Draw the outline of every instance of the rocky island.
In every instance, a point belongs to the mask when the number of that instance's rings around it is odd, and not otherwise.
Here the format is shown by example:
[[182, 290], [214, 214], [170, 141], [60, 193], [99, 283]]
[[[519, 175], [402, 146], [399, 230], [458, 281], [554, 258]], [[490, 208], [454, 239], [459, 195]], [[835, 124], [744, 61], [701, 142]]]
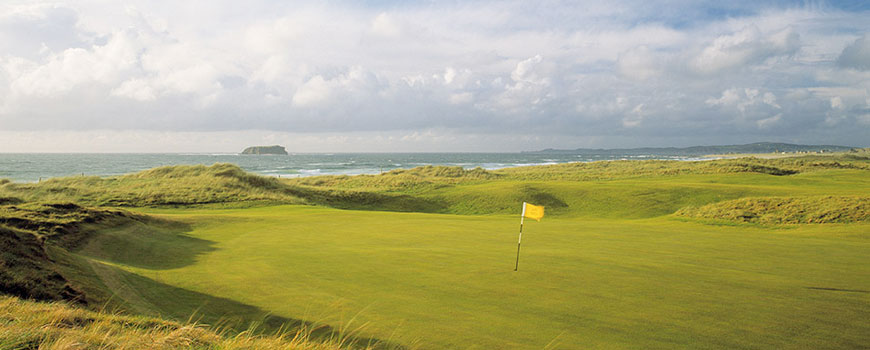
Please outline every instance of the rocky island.
[[276, 145], [272, 146], [254, 146], [246, 148], [241, 154], [264, 155], [288, 155], [286, 150], [283, 146]]

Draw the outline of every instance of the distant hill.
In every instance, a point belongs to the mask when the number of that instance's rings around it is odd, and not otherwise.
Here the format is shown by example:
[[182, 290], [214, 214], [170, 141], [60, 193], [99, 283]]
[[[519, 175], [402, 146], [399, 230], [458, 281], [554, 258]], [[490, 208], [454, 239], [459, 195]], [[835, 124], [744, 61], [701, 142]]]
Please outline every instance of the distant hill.
[[551, 154], [606, 155], [641, 155], [648, 154], [663, 155], [686, 156], [696, 156], [712, 154], [727, 154], [789, 152], [839, 152], [851, 150], [853, 147], [833, 145], [803, 145], [783, 143], [758, 142], [749, 144], [739, 145], [705, 146], [696, 146], [681, 148], [672, 147], [658, 148], [649, 147], [645, 148], [613, 149], [594, 149], [580, 148], [571, 150], [559, 149], [546, 149], [538, 151], [524, 152], [523, 153]]
[[288, 155], [286, 149], [282, 146], [276, 145], [271, 146], [255, 146], [246, 148], [241, 154], [266, 155]]

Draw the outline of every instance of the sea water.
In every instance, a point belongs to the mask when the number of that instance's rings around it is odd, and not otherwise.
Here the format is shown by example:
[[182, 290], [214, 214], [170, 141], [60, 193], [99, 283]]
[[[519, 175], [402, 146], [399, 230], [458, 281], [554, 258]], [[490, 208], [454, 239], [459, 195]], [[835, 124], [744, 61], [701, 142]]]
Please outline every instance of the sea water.
[[624, 159], [676, 159], [687, 160], [691, 158], [666, 155], [591, 155], [528, 153], [336, 153], [276, 155], [202, 154], [26, 154], [0, 153], [0, 177], [18, 182], [32, 182], [54, 177], [79, 176], [116, 176], [167, 165], [184, 165], [226, 163], [236, 164], [247, 171], [267, 176], [294, 177], [324, 175], [343, 175], [374, 174], [399, 168], [411, 168], [426, 165], [460, 166], [466, 168], [482, 167], [489, 170], [509, 167]]

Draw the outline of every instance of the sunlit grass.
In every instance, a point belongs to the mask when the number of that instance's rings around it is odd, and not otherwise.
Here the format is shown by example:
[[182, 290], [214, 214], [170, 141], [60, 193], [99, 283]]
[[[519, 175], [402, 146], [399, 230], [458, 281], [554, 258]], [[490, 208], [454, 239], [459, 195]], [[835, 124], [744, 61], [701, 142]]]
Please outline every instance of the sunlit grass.
[[0, 349], [44, 349], [49, 350], [88, 349], [147, 349], [151, 350], [200, 349], [327, 350], [350, 349], [369, 349], [377, 344], [355, 344], [350, 337], [362, 331], [364, 327], [357, 327], [334, 333], [328, 337], [313, 338], [311, 334], [318, 326], [287, 330], [281, 329], [268, 333], [261, 332], [256, 321], [246, 330], [239, 332], [194, 322], [174, 322], [155, 318], [89, 311], [61, 303], [41, 303], [25, 301], [16, 298], [0, 296]]

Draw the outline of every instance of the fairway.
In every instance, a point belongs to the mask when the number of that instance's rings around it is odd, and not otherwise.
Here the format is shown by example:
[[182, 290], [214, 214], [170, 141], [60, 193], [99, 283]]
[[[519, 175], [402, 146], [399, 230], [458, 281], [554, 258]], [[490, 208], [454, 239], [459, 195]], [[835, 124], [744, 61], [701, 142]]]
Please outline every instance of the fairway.
[[[868, 264], [870, 224], [808, 225], [768, 228], [750, 225], [716, 226], [688, 222], [667, 216], [635, 220], [552, 217], [526, 224], [519, 272], [513, 271], [519, 215], [471, 216], [341, 210], [306, 206], [278, 206], [246, 209], [147, 209], [149, 214], [190, 225], [182, 235], [138, 238], [136, 242], [120, 244], [136, 227], [127, 226], [100, 233], [78, 252], [174, 288], [135, 291], [125, 297], [163, 314], [184, 317], [162, 305], [182, 294], [199, 296], [184, 302], [205, 304], [213, 300], [229, 300], [288, 318], [324, 322], [334, 326], [363, 327], [363, 335], [426, 349], [490, 349], [733, 348], [858, 348], [870, 342], [870, 268]], [[147, 255], [142, 247], [182, 246], [175, 254]]]

